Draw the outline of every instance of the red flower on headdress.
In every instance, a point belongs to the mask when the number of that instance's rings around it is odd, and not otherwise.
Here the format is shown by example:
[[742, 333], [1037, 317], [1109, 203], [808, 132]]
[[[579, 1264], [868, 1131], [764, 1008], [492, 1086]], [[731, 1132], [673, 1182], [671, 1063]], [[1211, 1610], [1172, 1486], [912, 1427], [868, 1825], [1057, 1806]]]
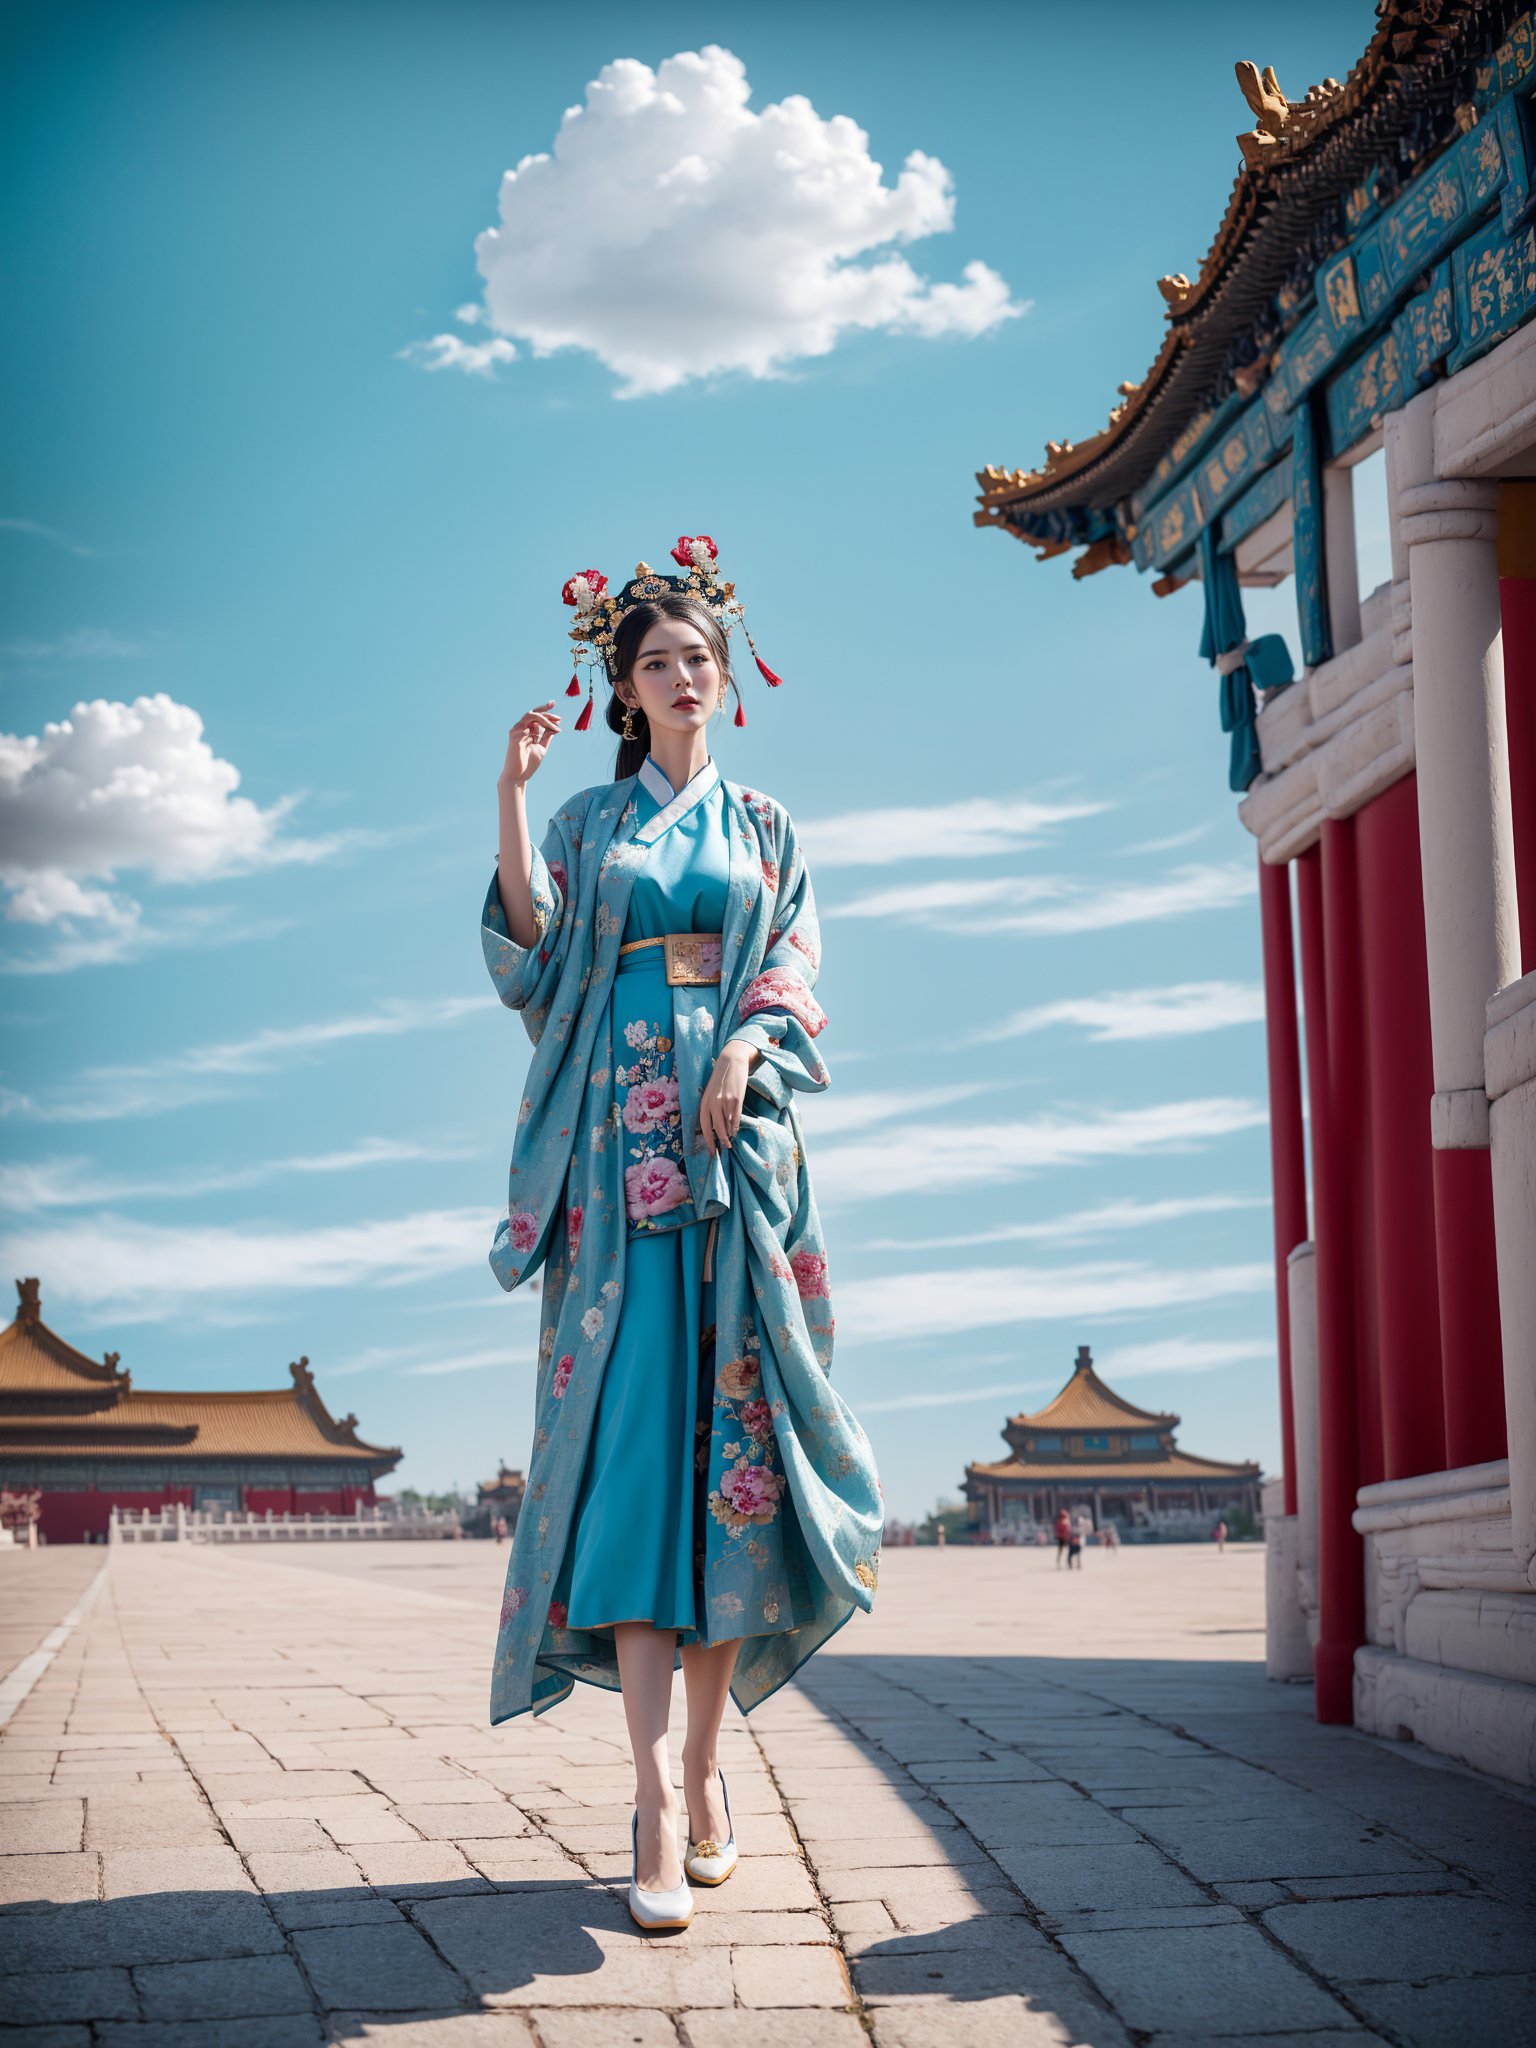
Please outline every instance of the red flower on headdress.
[[586, 586], [585, 597], [587, 603], [594, 602], [605, 594], [608, 588], [608, 580], [602, 572], [594, 569], [587, 569], [576, 573], [563, 587], [562, 597], [565, 604], [576, 607], [583, 603], [583, 593], [578, 592], [576, 587], [579, 582]]
[[718, 550], [712, 538], [706, 535], [680, 537], [671, 552], [673, 560], [686, 570], [700, 565], [696, 558], [696, 552], [701, 550], [706, 554], [711, 565], [718, 559]]

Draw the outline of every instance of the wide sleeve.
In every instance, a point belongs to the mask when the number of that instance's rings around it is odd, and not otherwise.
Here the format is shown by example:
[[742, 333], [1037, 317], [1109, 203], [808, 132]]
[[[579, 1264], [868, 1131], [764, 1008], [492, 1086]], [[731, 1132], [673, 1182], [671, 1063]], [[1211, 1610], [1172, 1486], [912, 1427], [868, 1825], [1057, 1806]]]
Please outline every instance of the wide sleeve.
[[481, 934], [485, 963], [502, 1004], [522, 1013], [531, 1037], [537, 1042], [546, 1010], [557, 982], [568, 941], [567, 901], [575, 859], [564, 814], [552, 819], [541, 847], [532, 850], [530, 888], [535, 927], [535, 943], [529, 948], [520, 947], [510, 935], [499, 891], [497, 872], [494, 868], [482, 911]]
[[819, 1092], [827, 1087], [830, 1076], [813, 1043], [829, 1021], [814, 995], [821, 955], [819, 924], [808, 870], [789, 816], [780, 810], [774, 839], [776, 859], [764, 862], [764, 878], [776, 888], [774, 918], [761, 968], [743, 988], [728, 1039], [747, 1042], [760, 1054], [748, 1082], [781, 1105], [788, 1090]]

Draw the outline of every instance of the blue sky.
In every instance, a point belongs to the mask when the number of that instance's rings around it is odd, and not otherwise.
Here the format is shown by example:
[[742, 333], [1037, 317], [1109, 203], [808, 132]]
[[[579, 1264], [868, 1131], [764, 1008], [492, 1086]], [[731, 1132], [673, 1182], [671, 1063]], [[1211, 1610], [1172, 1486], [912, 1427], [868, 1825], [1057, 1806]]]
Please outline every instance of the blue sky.
[[[745, 685], [750, 726], [717, 734], [723, 771], [778, 794], [801, 824], [823, 913], [831, 1093], [806, 1113], [839, 1300], [838, 1378], [873, 1432], [892, 1512], [920, 1514], [998, 1445], [1002, 1416], [1048, 1397], [1085, 1341], [1132, 1399], [1183, 1413], [1188, 1448], [1279, 1464], [1254, 849], [1235, 817], [1195, 593], [1160, 602], [1129, 569], [1084, 582], [971, 521], [974, 469], [1091, 432], [1159, 346], [1159, 272], [1196, 269], [1224, 208], [1246, 117], [1232, 61], [1273, 62], [1289, 92], [1348, 68], [1372, 29], [1369, 5], [1050, 8], [711, 7], [686, 46], [617, 8], [36, 5], [11, 15], [4, 212], [11, 278], [0, 333], [13, 425], [1, 522], [0, 728], [18, 793], [2, 847], [6, 1270], [40, 1274], [47, 1319], [87, 1350], [120, 1349], [139, 1386], [271, 1386], [306, 1352], [332, 1405], [407, 1453], [399, 1483], [467, 1483], [527, 1453], [536, 1304], [502, 1296], [486, 1266], [528, 1046], [484, 979], [475, 924], [495, 843], [495, 782], [511, 720], [566, 681], [562, 581], [589, 564], [620, 576], [685, 532], [713, 533], [783, 691]], [[505, 171], [541, 151], [605, 65], [710, 45], [741, 60], [755, 115], [801, 94], [857, 171], [856, 123], [882, 173], [808, 220], [832, 254], [787, 284], [731, 213], [765, 186], [706, 201], [691, 263], [638, 264], [611, 220], [638, 128], [612, 116], [595, 159], [520, 183], [492, 272], [496, 352], [475, 258]], [[565, 735], [530, 792], [533, 813], [612, 771], [607, 735]]]

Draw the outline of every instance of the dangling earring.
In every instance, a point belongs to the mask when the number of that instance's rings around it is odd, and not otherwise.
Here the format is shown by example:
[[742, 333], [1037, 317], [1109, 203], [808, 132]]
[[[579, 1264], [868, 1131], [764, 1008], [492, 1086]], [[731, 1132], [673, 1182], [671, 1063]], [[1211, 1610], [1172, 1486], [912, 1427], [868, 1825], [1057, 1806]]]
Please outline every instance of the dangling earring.
[[625, 742], [633, 742], [637, 736], [633, 727], [633, 709], [626, 704], [622, 726], [621, 737]]

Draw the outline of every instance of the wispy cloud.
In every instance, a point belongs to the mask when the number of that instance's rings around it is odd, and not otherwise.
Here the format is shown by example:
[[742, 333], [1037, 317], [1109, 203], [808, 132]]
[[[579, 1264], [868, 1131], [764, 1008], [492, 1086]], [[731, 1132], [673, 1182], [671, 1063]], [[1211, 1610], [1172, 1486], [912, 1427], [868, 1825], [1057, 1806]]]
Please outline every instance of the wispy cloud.
[[[501, 1366], [512, 1369], [532, 1362], [532, 1351], [509, 1338], [496, 1346], [447, 1355], [420, 1345], [404, 1347], [371, 1346], [326, 1369], [326, 1379], [337, 1379], [367, 1375], [415, 1377], [430, 1377]], [[537, 1308], [537, 1295], [526, 1289], [508, 1299], [526, 1308]], [[493, 1290], [496, 1283], [487, 1279]]]
[[[1084, 1242], [1121, 1232], [1237, 1210], [1268, 1207], [1268, 1197], [1218, 1194], [1144, 1202], [1121, 1200], [1035, 1222], [998, 1226], [985, 1230], [946, 1236], [925, 1236], [922, 1241], [925, 1251], [1017, 1242]], [[911, 1254], [911, 1238], [872, 1239], [861, 1248], [867, 1251], [898, 1251]]]
[[801, 1112], [805, 1125], [819, 1138], [868, 1128], [899, 1116], [906, 1117], [968, 1099], [995, 1087], [992, 1083], [978, 1081], [911, 1090], [864, 1091], [802, 1098]]
[[1014, 1401], [1033, 1393], [1056, 1392], [1060, 1380], [1022, 1383], [1015, 1379], [982, 1387], [958, 1389], [952, 1387], [894, 1396], [856, 1399], [856, 1409], [859, 1416], [936, 1407], [948, 1407], [984, 1401]]
[[41, 522], [25, 518], [0, 518], [0, 531], [9, 531], [45, 540], [76, 556], [93, 557], [97, 551], [78, 542], [65, 532]]
[[1016, 798], [969, 798], [947, 804], [850, 811], [797, 823], [797, 831], [814, 871], [837, 866], [889, 866], [901, 861], [970, 858], [1013, 852], [1041, 843], [1060, 824], [1100, 814], [1111, 807], [1107, 803], [1084, 800], [1053, 802]]
[[862, 1340], [956, 1337], [969, 1330], [1023, 1322], [1068, 1321], [1088, 1326], [1113, 1316], [1150, 1312], [1264, 1292], [1274, 1287], [1273, 1265], [1269, 1261], [1183, 1269], [1141, 1263], [1108, 1261], [1056, 1267], [979, 1267], [923, 1270], [840, 1282], [836, 1290], [839, 1322], [858, 1330]]
[[1219, 980], [1109, 992], [1095, 997], [1067, 998], [1017, 1011], [1008, 1019], [973, 1034], [978, 1043], [1009, 1039], [1061, 1025], [1075, 1026], [1085, 1031], [1093, 1042], [1157, 1039], [1193, 1035], [1260, 1021], [1264, 1018], [1264, 994], [1260, 986]]
[[503, 1345], [494, 1348], [437, 1358], [432, 1361], [409, 1366], [404, 1369], [406, 1376], [424, 1376], [433, 1377], [495, 1367], [512, 1368], [522, 1362], [510, 1346]]
[[1274, 1364], [1277, 1351], [1273, 1339], [1205, 1339], [1169, 1338], [1111, 1349], [1096, 1363], [1103, 1375], [1117, 1380], [1173, 1372], [1206, 1372], [1240, 1364]]
[[158, 1060], [131, 1065], [105, 1065], [84, 1069], [69, 1088], [53, 1097], [13, 1101], [9, 1114], [24, 1114], [37, 1121], [63, 1123], [93, 1122], [156, 1114], [234, 1093], [233, 1084], [345, 1043], [439, 1028], [485, 1008], [484, 998], [454, 997], [434, 999], [388, 999], [371, 1011], [263, 1030], [245, 1038], [192, 1047]]
[[1206, 822], [1166, 836], [1154, 838], [1129, 845], [1123, 850], [1128, 856], [1139, 856], [1176, 851], [1196, 843], [1209, 835], [1216, 821], [1208, 819]]
[[259, 1223], [234, 1226], [156, 1226], [109, 1212], [59, 1225], [17, 1229], [2, 1240], [7, 1271], [45, 1274], [49, 1297], [128, 1322], [164, 1321], [206, 1308], [225, 1311], [241, 1299], [347, 1288], [393, 1287], [484, 1264], [495, 1219], [485, 1206], [448, 1210], [431, 1210], [344, 1225], [294, 1228]]
[[821, 1149], [813, 1171], [821, 1200], [868, 1199], [884, 1195], [914, 1196], [972, 1184], [997, 1183], [1019, 1175], [1101, 1159], [1200, 1149], [1218, 1139], [1267, 1124], [1267, 1112], [1259, 1101], [1215, 1096], [1134, 1109], [1093, 1111], [1078, 1115], [1050, 1112], [1026, 1119], [976, 1123], [931, 1121]]
[[128, 658], [144, 654], [145, 648], [102, 628], [80, 627], [50, 637], [22, 637], [0, 644], [0, 659], [31, 661]]
[[967, 934], [1014, 933], [1039, 936], [1073, 934], [1170, 919], [1234, 906], [1249, 899], [1257, 890], [1253, 870], [1245, 864], [1183, 866], [1163, 878], [1117, 883], [1086, 882], [1063, 876], [1015, 876], [892, 887], [823, 908], [823, 916], [889, 919]]
[[27, 1163], [0, 1164], [0, 1209], [23, 1213], [133, 1200], [179, 1200], [251, 1188], [291, 1175], [344, 1173], [373, 1166], [405, 1162], [434, 1162], [473, 1156], [473, 1148], [465, 1144], [422, 1144], [372, 1137], [344, 1150], [321, 1154], [281, 1157], [240, 1166], [141, 1176], [114, 1174], [81, 1157], [61, 1157]]

